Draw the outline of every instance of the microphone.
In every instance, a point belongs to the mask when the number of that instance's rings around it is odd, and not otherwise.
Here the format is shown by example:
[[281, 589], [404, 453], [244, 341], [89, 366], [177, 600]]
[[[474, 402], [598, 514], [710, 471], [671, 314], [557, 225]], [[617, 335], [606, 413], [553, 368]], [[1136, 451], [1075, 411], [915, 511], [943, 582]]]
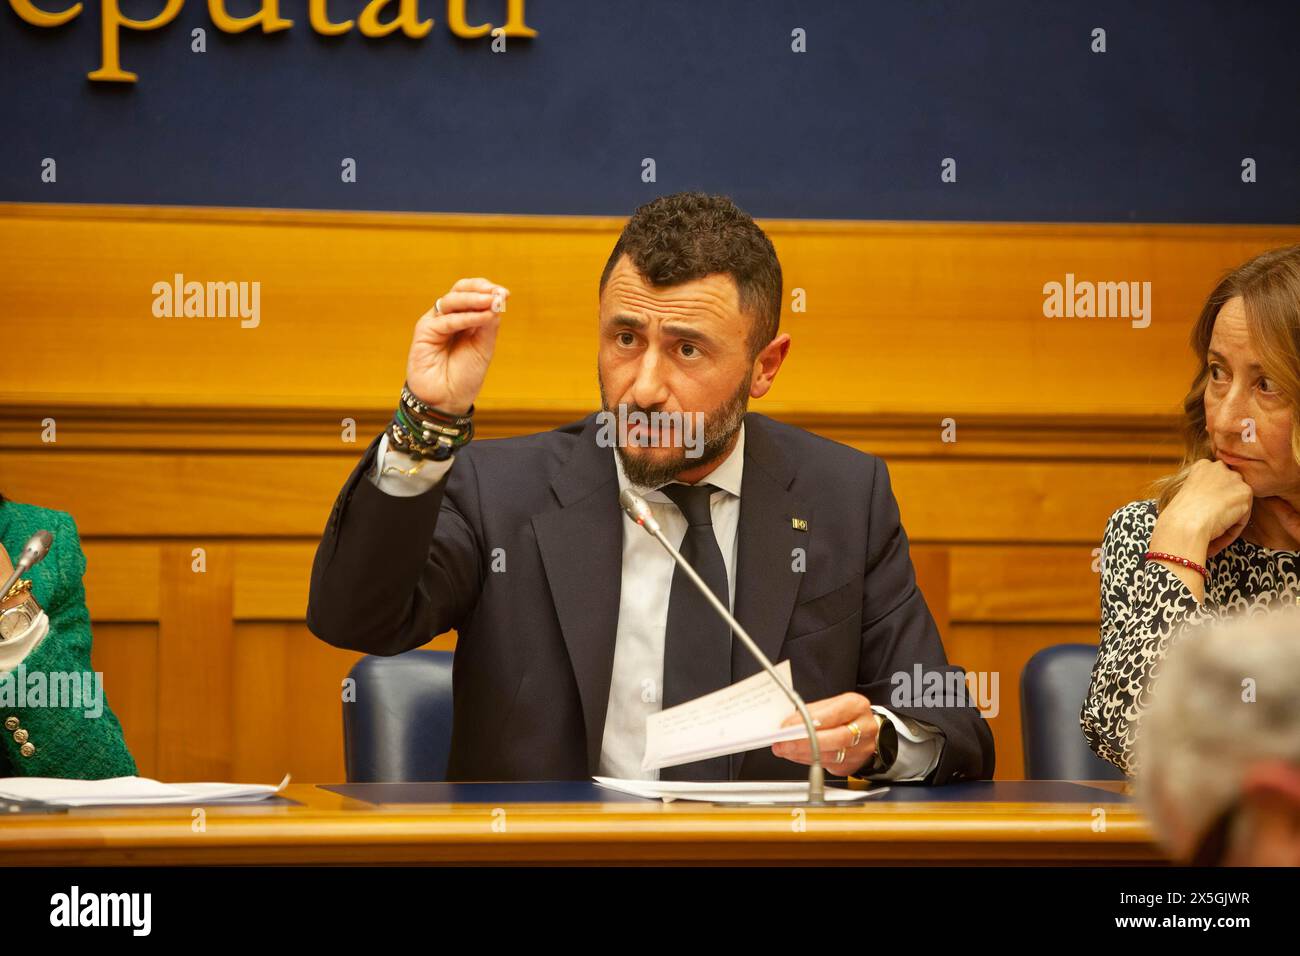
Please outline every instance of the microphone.
[[629, 487], [620, 492], [620, 503], [627, 516], [658, 540], [718, 613], [724, 618], [745, 646], [791, 701], [803, 719], [808, 735], [812, 759], [809, 772], [809, 794], [807, 802], [796, 804], [800, 806], [820, 806], [829, 805], [824, 796], [824, 775], [820, 749], [812, 719], [801, 696], [780, 680], [771, 662], [721, 601], [717, 597], [680, 553], [665, 537], [647, 502]]
[[53, 535], [45, 530], [39, 530], [27, 542], [14, 565], [13, 572], [0, 588], [0, 597], [6, 595], [17, 580], [32, 566], [38, 563], [46, 556], [53, 541]]

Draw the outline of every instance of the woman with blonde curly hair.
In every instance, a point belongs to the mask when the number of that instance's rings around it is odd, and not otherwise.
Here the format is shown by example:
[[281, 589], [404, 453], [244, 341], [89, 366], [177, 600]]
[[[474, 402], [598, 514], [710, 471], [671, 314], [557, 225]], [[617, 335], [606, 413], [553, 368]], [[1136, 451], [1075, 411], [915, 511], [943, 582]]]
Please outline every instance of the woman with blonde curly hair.
[[1233, 613], [1252, 613], [1279, 605], [1294, 605], [1300, 595], [1300, 341], [1300, 245], [1264, 252], [1228, 273], [1210, 294], [1193, 329], [1191, 344], [1200, 365], [1184, 402], [1184, 460], [1179, 471], [1157, 483], [1154, 499], [1133, 501], [1112, 513], [1102, 543], [1101, 626], [1099, 653], [1081, 715], [1082, 730], [1094, 753], [1133, 774], [1133, 742], [1150, 684], [1167, 652], [1188, 626]]

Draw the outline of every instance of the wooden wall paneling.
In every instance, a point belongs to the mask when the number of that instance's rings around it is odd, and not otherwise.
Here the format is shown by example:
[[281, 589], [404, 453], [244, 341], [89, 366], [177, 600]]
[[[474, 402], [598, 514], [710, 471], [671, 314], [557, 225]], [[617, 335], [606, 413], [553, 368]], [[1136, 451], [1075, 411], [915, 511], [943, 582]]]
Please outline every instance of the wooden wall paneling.
[[106, 701], [122, 725], [125, 740], [142, 776], [154, 777], [158, 772], [159, 630], [156, 623], [121, 623], [93, 621], [92, 668], [103, 674]]
[[[998, 675], [998, 714], [988, 720], [995, 737], [997, 756], [994, 779], [1021, 779], [1024, 772], [1020, 699], [1020, 678], [1025, 664], [1034, 653], [1043, 648], [1062, 643], [1097, 643], [1097, 628], [1080, 625], [1002, 624], [956, 624], [951, 628], [947, 642], [950, 658], [969, 670]], [[992, 687], [987, 678], [985, 687]]]
[[912, 547], [910, 554], [915, 572], [917, 584], [935, 621], [941, 635], [946, 635], [951, 619], [950, 564], [950, 552], [948, 548], [923, 546]]
[[[486, 274], [510, 286], [513, 294], [481, 405], [531, 410], [593, 406], [597, 280], [624, 219], [0, 204], [0, 288], [4, 288], [13, 344], [38, 374], [13, 391], [34, 397], [116, 403], [383, 408], [393, 400], [412, 324], [457, 277]], [[763, 220], [782, 260], [787, 287], [807, 292], [807, 311], [782, 316], [795, 344], [767, 405], [776, 412], [925, 413], [938, 417], [990, 413], [1106, 415], [1166, 413], [1176, 408], [1192, 371], [1185, 338], [1201, 301], [1221, 272], [1260, 250], [1300, 241], [1297, 226], [1258, 226], [811, 222]], [[1050, 319], [1043, 316], [1043, 283], [1063, 280], [1068, 272], [1082, 281], [1151, 281], [1152, 322], [1137, 329], [1126, 319]], [[235, 319], [155, 318], [153, 286], [179, 274], [190, 280], [260, 282], [262, 313], [258, 327], [243, 329]]]
[[[229, 780], [234, 768], [234, 734], [275, 734], [275, 728], [237, 720], [235, 710], [233, 612], [234, 550], [227, 545], [214, 545], [198, 539], [183, 544], [167, 543], [160, 548], [158, 686], [158, 772], [165, 780]], [[192, 571], [193, 549], [202, 547], [206, 553], [206, 571]]]

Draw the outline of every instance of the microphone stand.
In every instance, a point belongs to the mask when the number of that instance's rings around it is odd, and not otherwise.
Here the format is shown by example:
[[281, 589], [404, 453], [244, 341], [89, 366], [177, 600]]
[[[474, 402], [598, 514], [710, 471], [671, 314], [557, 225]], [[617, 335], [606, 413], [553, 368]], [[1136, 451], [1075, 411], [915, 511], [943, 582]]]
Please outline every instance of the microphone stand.
[[657, 539], [719, 614], [726, 620], [745, 646], [791, 701], [803, 719], [808, 735], [812, 758], [809, 772], [807, 801], [788, 804], [792, 806], [829, 806], [824, 794], [824, 775], [820, 747], [812, 719], [801, 696], [780, 679], [770, 661], [732, 614], [663, 534], [661, 528], [644, 499], [629, 487], [620, 493], [620, 502], [627, 516]]

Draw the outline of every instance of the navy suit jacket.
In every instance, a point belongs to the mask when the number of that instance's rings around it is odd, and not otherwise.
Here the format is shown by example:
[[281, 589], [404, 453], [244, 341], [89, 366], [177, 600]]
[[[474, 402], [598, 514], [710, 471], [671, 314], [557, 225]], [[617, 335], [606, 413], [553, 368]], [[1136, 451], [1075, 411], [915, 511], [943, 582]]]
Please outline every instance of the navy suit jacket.
[[[381, 655], [401, 654], [454, 627], [458, 633], [453, 670], [454, 715], [448, 780], [588, 780], [597, 770], [610, 689], [620, 600], [623, 533], [642, 534], [621, 511], [613, 448], [598, 444], [596, 413], [556, 430], [522, 437], [473, 441], [459, 452], [448, 474], [424, 494], [403, 498], [382, 493], [366, 475], [377, 453], [377, 437], [339, 493], [314, 560], [306, 622], [313, 633], [331, 645]], [[994, 759], [993, 737], [977, 709], [947, 694], [941, 706], [912, 686], [902, 707], [895, 698], [896, 674], [914, 683], [914, 665], [946, 675], [962, 671], [949, 665], [933, 618], [916, 584], [908, 546], [883, 460], [751, 411], [746, 426], [734, 604], [735, 616], [772, 661], [790, 659], [795, 688], [808, 702], [855, 690], [876, 703], [940, 728], [945, 738], [941, 759], [927, 783], [992, 777]], [[742, 779], [801, 779], [808, 770], [764, 748], [733, 757], [733, 776]], [[733, 681], [758, 673], [760, 667], [733, 638]], [[796, 570], [796, 549], [804, 549], [804, 570]], [[806, 519], [807, 530], [795, 529], [792, 518]]]

